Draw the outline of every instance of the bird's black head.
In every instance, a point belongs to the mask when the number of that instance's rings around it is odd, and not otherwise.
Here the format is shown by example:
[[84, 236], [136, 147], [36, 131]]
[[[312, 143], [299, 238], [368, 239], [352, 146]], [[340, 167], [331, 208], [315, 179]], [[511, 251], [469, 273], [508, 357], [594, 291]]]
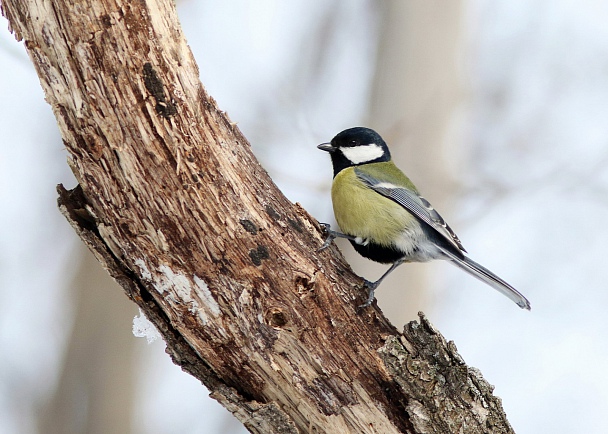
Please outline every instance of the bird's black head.
[[391, 158], [389, 150], [385, 142], [378, 133], [371, 129], [362, 127], [355, 127], [343, 131], [338, 134], [332, 139], [330, 143], [325, 143], [318, 145], [319, 149], [329, 152], [331, 156], [334, 170], [334, 177], [342, 170], [349, 167], [365, 164], [379, 162], [390, 161]]

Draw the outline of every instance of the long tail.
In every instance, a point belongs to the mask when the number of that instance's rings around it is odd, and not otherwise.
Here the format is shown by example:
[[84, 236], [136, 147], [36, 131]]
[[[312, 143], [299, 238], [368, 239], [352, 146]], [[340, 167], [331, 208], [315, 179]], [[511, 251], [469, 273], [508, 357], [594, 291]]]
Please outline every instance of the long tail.
[[443, 251], [451, 260], [450, 262], [480, 280], [502, 293], [516, 303], [520, 308], [530, 310], [531, 308], [530, 302], [518, 291], [506, 282], [486, 268], [465, 256], [461, 258], [446, 250], [442, 249]]

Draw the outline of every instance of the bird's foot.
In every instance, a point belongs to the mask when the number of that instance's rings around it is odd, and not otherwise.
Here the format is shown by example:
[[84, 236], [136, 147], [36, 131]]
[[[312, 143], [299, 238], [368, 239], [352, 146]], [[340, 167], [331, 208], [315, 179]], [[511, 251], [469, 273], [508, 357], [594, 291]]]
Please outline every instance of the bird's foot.
[[378, 286], [378, 282], [371, 282], [365, 279], [364, 282], [364, 286], [369, 289], [368, 290], [368, 296], [366, 300], [362, 305], [358, 306], [358, 308], [364, 308], [368, 307], [372, 304], [374, 300], [375, 290]]
[[330, 224], [324, 223], [319, 223], [323, 230], [323, 231], [327, 233], [328, 235], [323, 244], [317, 251], [318, 252], [319, 252], [327, 248], [331, 243], [338, 235], [337, 236], [338, 233], [332, 230]]

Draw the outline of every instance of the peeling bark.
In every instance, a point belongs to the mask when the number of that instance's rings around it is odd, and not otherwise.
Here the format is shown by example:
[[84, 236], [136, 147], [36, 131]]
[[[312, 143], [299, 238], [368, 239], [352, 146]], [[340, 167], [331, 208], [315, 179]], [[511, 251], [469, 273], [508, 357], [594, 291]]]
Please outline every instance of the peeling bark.
[[285, 199], [253, 156], [247, 141], [206, 92], [198, 79], [198, 69], [180, 29], [172, 1], [130, 1], [95, 0], [76, 4], [62, 0], [2, 0], [2, 10], [17, 38], [24, 40], [62, 134], [70, 165], [80, 185], [70, 191], [59, 185], [59, 209], [105, 268], [162, 333], [173, 361], [199, 380], [254, 433], [383, 433], [512, 432], [498, 399], [477, 371], [466, 366], [455, 350], [421, 315], [421, 322], [410, 323], [402, 336], [375, 307], [359, 311], [357, 307], [367, 295], [335, 247], [316, 253], [323, 240], [318, 224], [306, 211]]

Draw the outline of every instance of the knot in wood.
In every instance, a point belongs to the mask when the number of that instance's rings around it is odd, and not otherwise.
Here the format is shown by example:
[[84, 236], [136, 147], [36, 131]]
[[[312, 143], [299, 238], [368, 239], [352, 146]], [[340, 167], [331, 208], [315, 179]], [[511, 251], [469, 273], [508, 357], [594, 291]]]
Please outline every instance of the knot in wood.
[[288, 321], [288, 316], [283, 308], [277, 307], [275, 306], [268, 309], [265, 314], [265, 319], [268, 324], [272, 327], [276, 329], [282, 329], [287, 325]]
[[250, 249], [249, 254], [250, 258], [254, 265], [259, 266], [262, 264], [262, 260], [268, 259], [270, 257], [269, 254], [268, 250], [265, 246], [261, 245], [258, 245], [257, 249]]

